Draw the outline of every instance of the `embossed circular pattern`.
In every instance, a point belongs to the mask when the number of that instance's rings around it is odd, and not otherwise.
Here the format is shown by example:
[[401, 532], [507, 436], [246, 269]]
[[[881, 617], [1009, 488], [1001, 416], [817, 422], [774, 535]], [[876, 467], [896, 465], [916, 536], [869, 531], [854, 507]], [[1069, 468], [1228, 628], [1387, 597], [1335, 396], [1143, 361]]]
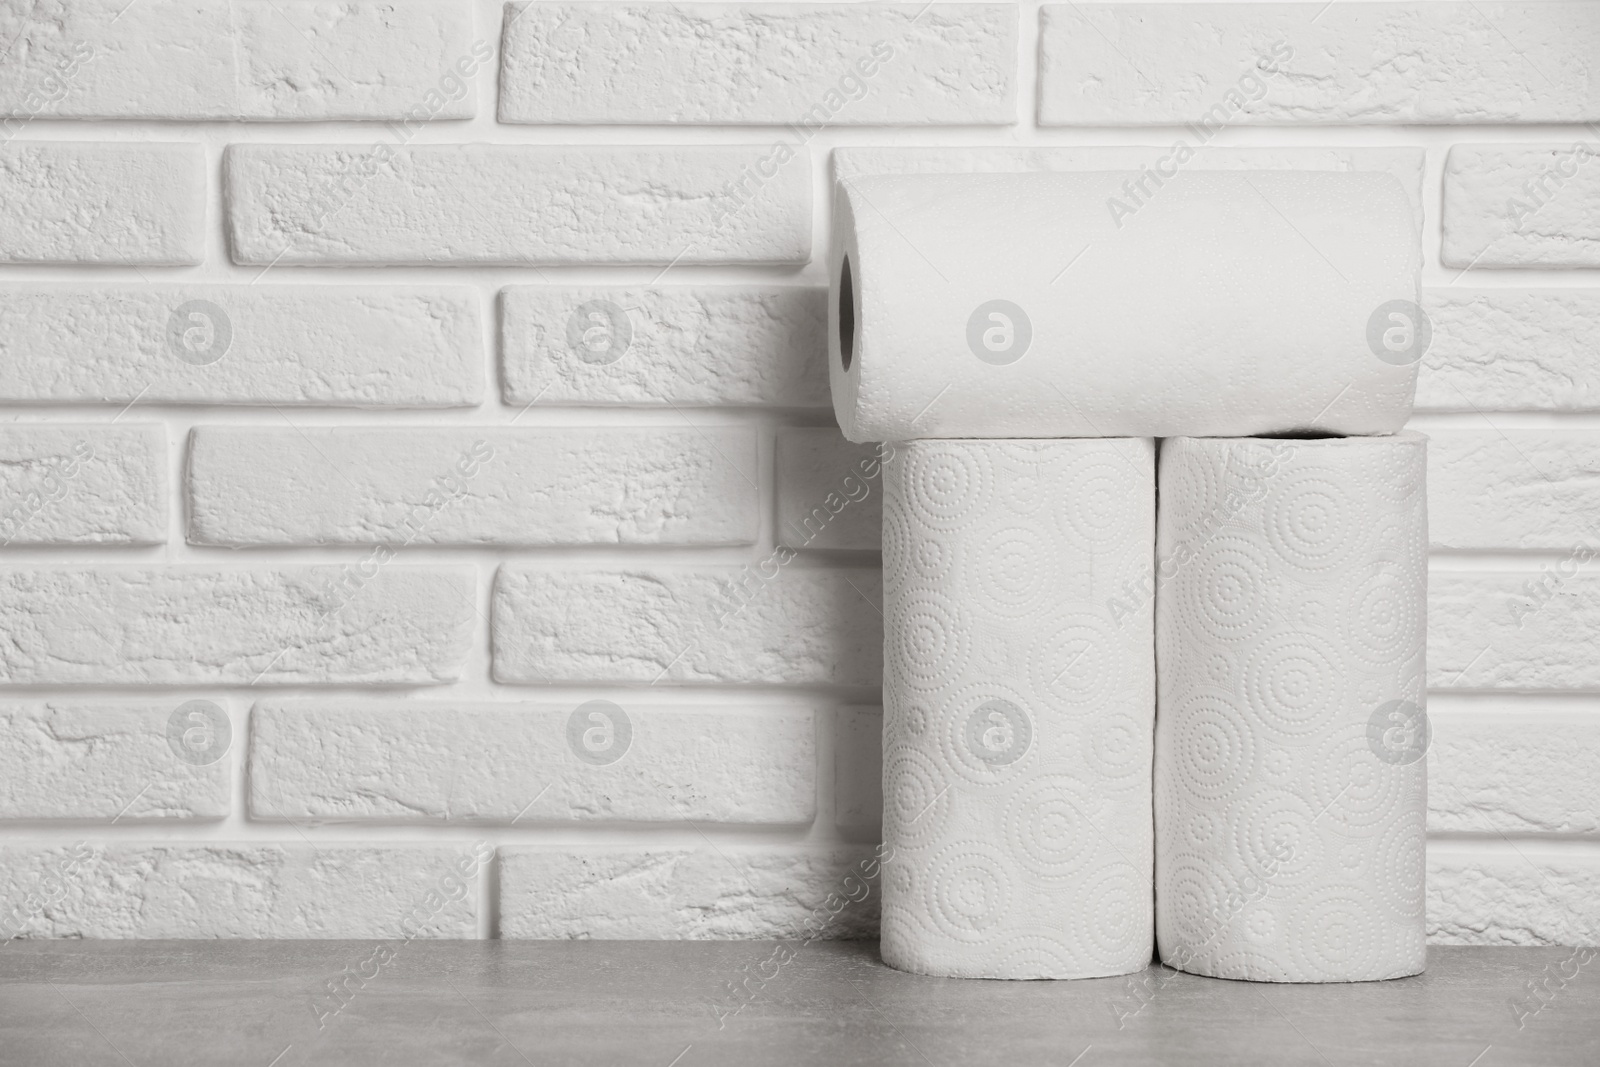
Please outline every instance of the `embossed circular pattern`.
[[1090, 718], [1088, 725], [1089, 741], [1087, 755], [1090, 766], [1103, 777], [1102, 786], [1109, 789], [1133, 788], [1147, 783], [1151, 759], [1151, 737], [1148, 723], [1142, 723], [1129, 713], [1109, 711]]
[[937, 727], [943, 764], [964, 780], [975, 785], [992, 786], [1014, 781], [1033, 760], [1036, 724], [1019, 694], [1007, 688], [988, 685], [972, 685], [956, 690], [944, 699], [937, 712]]
[[1423, 587], [1419, 576], [1408, 575], [1389, 568], [1366, 574], [1347, 592], [1342, 616], [1347, 644], [1353, 654], [1366, 664], [1377, 667], [1393, 664], [1421, 643], [1425, 620], [1420, 605], [1424, 602]]
[[1006, 861], [994, 848], [969, 844], [950, 847], [935, 855], [930, 862], [926, 891], [928, 913], [939, 930], [947, 936], [969, 943], [977, 943], [1006, 920], [1012, 889]]
[[1315, 748], [1311, 763], [1311, 799], [1319, 810], [1327, 810], [1323, 818], [1346, 833], [1364, 833], [1393, 820], [1403, 808], [1405, 769], [1381, 762], [1372, 752], [1364, 725], [1351, 724], [1321, 739]]
[[[1225, 532], [1173, 580], [1158, 622], [1162, 670], [1157, 796], [1159, 897], [1163, 952], [1179, 933], [1194, 943], [1215, 936], [1186, 969], [1222, 977], [1277, 981], [1373, 980], [1415, 972], [1422, 960], [1424, 800], [1423, 763], [1387, 765], [1370, 749], [1368, 716], [1385, 700], [1422, 701], [1425, 561], [1421, 452], [1414, 441], [1375, 441], [1286, 442], [1274, 474], [1257, 480], [1229, 467], [1227, 442], [1163, 444], [1162, 514], [1195, 515], [1206, 502], [1266, 495], [1231, 512]], [[1271, 575], [1257, 598], [1239, 574]], [[1236, 639], [1240, 617], [1255, 617], [1259, 629]], [[1231, 911], [1224, 903], [1230, 887], [1246, 902]], [[1234, 742], [1246, 736], [1253, 746], [1248, 762]]]
[[884, 841], [894, 848], [913, 847], [928, 840], [940, 831], [944, 824], [950, 804], [947, 776], [934, 759], [907, 746], [891, 745], [884, 757]]
[[936, 691], [965, 669], [968, 646], [968, 630], [960, 612], [948, 598], [929, 592], [917, 592], [901, 598], [897, 607], [891, 603], [886, 635], [889, 647], [888, 664], [901, 676], [897, 679], [913, 689], [927, 692]]
[[[882, 943], [885, 960], [923, 973], [1005, 978], [1082, 977], [1136, 970], [1148, 953], [1150, 855], [1138, 832], [1150, 822], [1149, 695], [1150, 635], [1118, 631], [1104, 608], [1124, 578], [1148, 568], [1152, 502], [1130, 486], [1142, 460], [1150, 484], [1148, 444], [1128, 462], [1098, 441], [932, 441], [911, 443], [886, 504], [885, 537], [903, 542], [884, 559], [904, 562], [904, 578], [886, 582], [884, 837], [897, 851], [884, 868]], [[1144, 894], [1121, 883], [1102, 893], [1102, 915], [1087, 918], [1077, 901], [1117, 857], [1117, 847], [1145, 863]], [[1095, 502], [1081, 529], [1065, 520], [1061, 502], [1074, 498]], [[1096, 471], [1119, 471], [1113, 497], [1098, 501], [1112, 486], [1093, 477]], [[1085, 921], [1097, 929], [1075, 935]]]
[[1140, 912], [1128, 907], [1128, 901], [1152, 894], [1147, 871], [1143, 876], [1126, 862], [1116, 862], [1099, 872], [1085, 884], [1078, 902], [1078, 912], [1087, 919], [1085, 927], [1076, 932], [1092, 948], [1095, 959], [1111, 966], [1121, 965], [1130, 969], [1138, 963], [1129, 959], [1130, 952], [1143, 952], [1144, 931], [1138, 928]]
[[1105, 698], [1115, 684], [1117, 669], [1127, 663], [1115, 650], [1122, 641], [1107, 618], [1078, 613], [1067, 617], [1035, 647], [1030, 669], [1031, 682], [1036, 689], [1051, 698], [1076, 706], [1094, 705]]
[[913, 443], [906, 448], [904, 476], [907, 480], [904, 494], [913, 526], [917, 528], [959, 529], [989, 506], [992, 471], [981, 450], [924, 446], [920, 443]]
[[882, 546], [884, 593], [886, 597], [891, 597], [904, 589], [911, 572], [911, 558], [915, 545], [906, 506], [894, 488], [894, 484], [886, 474], [882, 527]]
[[1039, 531], [1021, 526], [1009, 526], [989, 533], [979, 542], [966, 567], [962, 568], [966, 591], [965, 602], [976, 606], [980, 613], [1005, 619], [1024, 619], [1039, 612], [1059, 594], [1061, 559], [1058, 545], [1053, 551]]
[[1376, 879], [1382, 891], [1377, 895], [1392, 918], [1404, 923], [1417, 923], [1423, 918], [1425, 895], [1425, 818], [1419, 811], [1410, 811], [1396, 819], [1385, 829], [1379, 842], [1375, 857]]
[[1197, 549], [1193, 558], [1181, 563], [1175, 558], [1166, 566], [1175, 574], [1170, 587], [1179, 610], [1188, 618], [1186, 624], [1216, 638], [1233, 641], [1246, 639], [1261, 631], [1267, 623], [1270, 604], [1269, 579], [1258, 553], [1249, 543], [1224, 535]]
[[1083, 973], [1086, 964], [1066, 944], [1052, 937], [1036, 933], [1009, 938], [996, 949], [989, 973], [1019, 978], [1061, 978], [1077, 976]]
[[1133, 526], [1133, 508], [1139, 496], [1128, 491], [1129, 479], [1137, 476], [1137, 468], [1131, 458], [1099, 455], [1076, 464], [1057, 500], [1057, 517], [1064, 530], [1074, 533], [1092, 545], [1114, 543], [1129, 536]]
[[1382, 919], [1378, 917], [1367, 895], [1345, 886], [1330, 886], [1311, 891], [1299, 901], [1292, 918], [1296, 935], [1290, 942], [1292, 960], [1298, 967], [1297, 981], [1359, 980], [1380, 978], [1379, 955], [1387, 938]]
[[947, 580], [955, 566], [955, 551], [953, 547], [932, 533], [924, 533], [914, 541], [906, 555], [909, 580], [926, 582]]
[[1246, 705], [1254, 721], [1270, 734], [1294, 743], [1310, 739], [1336, 722], [1342, 710], [1345, 673], [1337, 654], [1324, 639], [1307, 634], [1290, 634], [1266, 640], [1250, 654], [1245, 664], [1243, 686]]
[[1082, 785], [1068, 775], [1046, 775], [1025, 783], [1014, 792], [1006, 805], [1003, 820], [1006, 844], [1024, 865], [1044, 877], [1062, 878], [1075, 874], [1080, 863], [1096, 849], [1098, 833], [1091, 822], [1091, 799]]
[[1235, 794], [1254, 777], [1256, 744], [1252, 733], [1225, 699], [1215, 694], [1198, 694], [1191, 697], [1171, 713], [1170, 724], [1163, 727], [1172, 731], [1171, 751], [1177, 787], [1185, 794], [1218, 801]]
[[1163, 959], [1171, 965], [1176, 955], [1196, 957], [1215, 951], [1217, 942], [1225, 934], [1227, 922], [1226, 907], [1229, 894], [1235, 889], [1214, 859], [1208, 854], [1179, 853], [1175, 856], [1164, 857], [1160, 867], [1156, 895], [1162, 903], [1158, 916]]
[[1362, 540], [1360, 524], [1363, 511], [1344, 488], [1330, 478], [1303, 471], [1282, 473], [1270, 489], [1264, 508], [1264, 526], [1267, 539], [1280, 559], [1291, 566], [1311, 571], [1325, 571], [1337, 566], [1352, 553]]
[[1270, 787], [1261, 787], [1240, 799], [1234, 806], [1233, 819], [1235, 852], [1242, 866], [1241, 876], [1246, 872], [1262, 886], [1291, 886], [1304, 882], [1317, 868], [1322, 859], [1323, 848], [1314, 821], [1318, 816], [1302, 799], [1289, 791]]

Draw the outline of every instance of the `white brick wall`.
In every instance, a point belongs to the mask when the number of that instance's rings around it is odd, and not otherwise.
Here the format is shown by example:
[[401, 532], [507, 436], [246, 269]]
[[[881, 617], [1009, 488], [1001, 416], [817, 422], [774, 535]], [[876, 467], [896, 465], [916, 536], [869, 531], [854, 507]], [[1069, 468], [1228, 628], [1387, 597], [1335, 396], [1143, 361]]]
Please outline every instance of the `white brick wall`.
[[0, 113], [13, 118], [54, 118], [272, 120], [403, 119], [432, 90], [442, 98], [432, 118], [471, 118], [473, 102], [447, 81], [453, 63], [464, 56], [471, 66], [493, 54], [486, 40], [472, 51], [469, 11], [446, 0], [410, 0], [398, 5], [359, 0], [335, 8], [309, 0], [274, 0], [270, 3], [232, 3], [222, 0], [129, 5], [125, 0], [46, 0], [34, 5], [8, 5], [0, 14], [0, 39], [10, 42], [27, 33], [30, 46], [18, 50], [0, 87]]
[[257, 704], [251, 716], [250, 812], [259, 819], [363, 821], [377, 820], [559, 823], [573, 820], [684, 823], [809, 824], [816, 812], [814, 724], [810, 708], [719, 709], [700, 711], [629, 701], [577, 708], [505, 704], [336, 703]]
[[[232, 145], [227, 150], [225, 173], [229, 241], [235, 263], [328, 265], [549, 264], [801, 263], [810, 257], [811, 168], [803, 148], [798, 156], [758, 147], [578, 148], [519, 145], [421, 145], [396, 149], [381, 141], [372, 145]], [[755, 173], [748, 199], [735, 202], [725, 190]]]
[[82, 284], [0, 287], [0, 402], [153, 403], [368, 407], [454, 407], [480, 404], [484, 394], [484, 324], [474, 292], [460, 286], [243, 285]]
[[172, 266], [198, 264], [202, 256], [204, 179], [202, 154], [196, 145], [183, 143], [135, 144], [80, 142], [38, 142], [10, 140], [0, 146], [0, 263]]
[[757, 535], [756, 435], [746, 428], [676, 429], [581, 428], [457, 429], [369, 426], [317, 429], [206, 427], [193, 431], [189, 460], [189, 542], [227, 546], [352, 544], [539, 545], [633, 544], [750, 545]]
[[1423, 233], [1431, 330], [1413, 426], [1432, 433], [1432, 933], [1440, 941], [1598, 943], [1600, 604], [1599, 228], [1600, 127], [1600, 6], [1592, 3], [906, 4], [569, 4], [43, 0], [1, 7], [0, 202], [0, 739], [0, 930], [37, 936], [698, 937], [870, 933], [877, 894], [854, 900], [879, 829], [879, 469], [893, 454], [846, 445], [832, 427], [823, 357], [829, 179], [881, 171], [1305, 168], [1392, 172], [1411, 195]]
[[[723, 3], [507, 3], [500, 119], [513, 123], [890, 125], [894, 124], [1005, 125], [1014, 121], [1017, 11], [1008, 4], [876, 4], [864, 10], [852, 4]], [[683, 71], [716, 72], [714, 77], [684, 78]]]
[[8, 424], [0, 427], [0, 499], [6, 506], [0, 513], [0, 546], [87, 544], [161, 544], [166, 538], [167, 503], [166, 428], [159, 425], [124, 426]]

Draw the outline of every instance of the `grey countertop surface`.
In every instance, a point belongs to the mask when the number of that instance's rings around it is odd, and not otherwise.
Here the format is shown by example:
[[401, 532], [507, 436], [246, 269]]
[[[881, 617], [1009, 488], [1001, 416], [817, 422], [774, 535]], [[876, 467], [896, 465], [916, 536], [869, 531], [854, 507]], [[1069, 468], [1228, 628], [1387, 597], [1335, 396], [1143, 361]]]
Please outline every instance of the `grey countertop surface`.
[[[0, 1064], [293, 1067], [300, 1064], [625, 1064], [655, 1067], [737, 1064], [1073, 1065], [1439, 1065], [1445, 1067], [1600, 1066], [1600, 957], [1564, 948], [1433, 948], [1425, 975], [1381, 983], [1310, 986], [1270, 985], [1207, 979], [1154, 968], [1138, 976], [1066, 982], [971, 981], [918, 977], [886, 968], [871, 942], [149, 941], [14, 941], [0, 948]], [[1528, 982], [1543, 983], [1536, 1000]]]

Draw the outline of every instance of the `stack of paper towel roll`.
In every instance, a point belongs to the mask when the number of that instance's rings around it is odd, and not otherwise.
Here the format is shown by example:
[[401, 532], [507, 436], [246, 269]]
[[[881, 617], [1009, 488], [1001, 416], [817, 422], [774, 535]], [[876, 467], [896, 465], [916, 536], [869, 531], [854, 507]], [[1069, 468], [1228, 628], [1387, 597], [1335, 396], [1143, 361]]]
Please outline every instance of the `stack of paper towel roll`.
[[835, 203], [830, 359], [836, 416], [849, 439], [904, 441], [884, 468], [885, 664], [883, 958], [895, 967], [940, 976], [1064, 979], [1127, 973], [1147, 965], [1155, 942], [1168, 965], [1206, 975], [1274, 981], [1365, 981], [1422, 969], [1425, 523], [1422, 437], [1398, 432], [1409, 414], [1417, 360], [1386, 331], [1415, 324], [1419, 244], [1412, 206], [1390, 175], [1315, 172], [1188, 173], [1157, 190], [1131, 219], [1106, 212], [1105, 200], [1135, 174], [1089, 173], [878, 176], [841, 184]]

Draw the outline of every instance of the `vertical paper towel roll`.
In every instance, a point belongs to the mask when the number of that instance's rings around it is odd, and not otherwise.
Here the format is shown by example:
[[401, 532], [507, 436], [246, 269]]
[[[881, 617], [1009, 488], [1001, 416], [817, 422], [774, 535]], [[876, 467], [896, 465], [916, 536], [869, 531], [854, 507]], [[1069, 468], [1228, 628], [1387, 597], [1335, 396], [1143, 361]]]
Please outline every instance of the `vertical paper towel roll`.
[[1424, 966], [1425, 699], [1424, 646], [1426, 592], [1425, 437], [1409, 432], [1392, 437], [1301, 440], [1171, 439], [1161, 445], [1157, 570], [1157, 650], [1159, 682], [1155, 772], [1158, 938], [1163, 961], [1184, 971], [1224, 978], [1293, 982], [1377, 980], [1418, 973]]
[[1150, 588], [1154, 532], [1154, 443], [1148, 440], [930, 441], [903, 443], [884, 469], [885, 660], [884, 791], [883, 959], [899, 969], [947, 977], [1070, 978], [1126, 974], [1147, 966], [1153, 948], [1151, 758], [1154, 705], [1153, 612], [1149, 602], [1125, 598], [1126, 588]]
[[[1309, 430], [1357, 434], [1394, 433], [1408, 417], [1426, 329], [1417, 306], [1420, 245], [1412, 204], [1394, 176], [1369, 172], [1186, 172], [1156, 188], [1145, 174], [1112, 172], [868, 176], [841, 182], [836, 192], [830, 270], [830, 376], [836, 414], [845, 436], [855, 442], [922, 438], [1234, 436]], [[1142, 184], [1148, 196], [1135, 203], [1125, 190]]]

